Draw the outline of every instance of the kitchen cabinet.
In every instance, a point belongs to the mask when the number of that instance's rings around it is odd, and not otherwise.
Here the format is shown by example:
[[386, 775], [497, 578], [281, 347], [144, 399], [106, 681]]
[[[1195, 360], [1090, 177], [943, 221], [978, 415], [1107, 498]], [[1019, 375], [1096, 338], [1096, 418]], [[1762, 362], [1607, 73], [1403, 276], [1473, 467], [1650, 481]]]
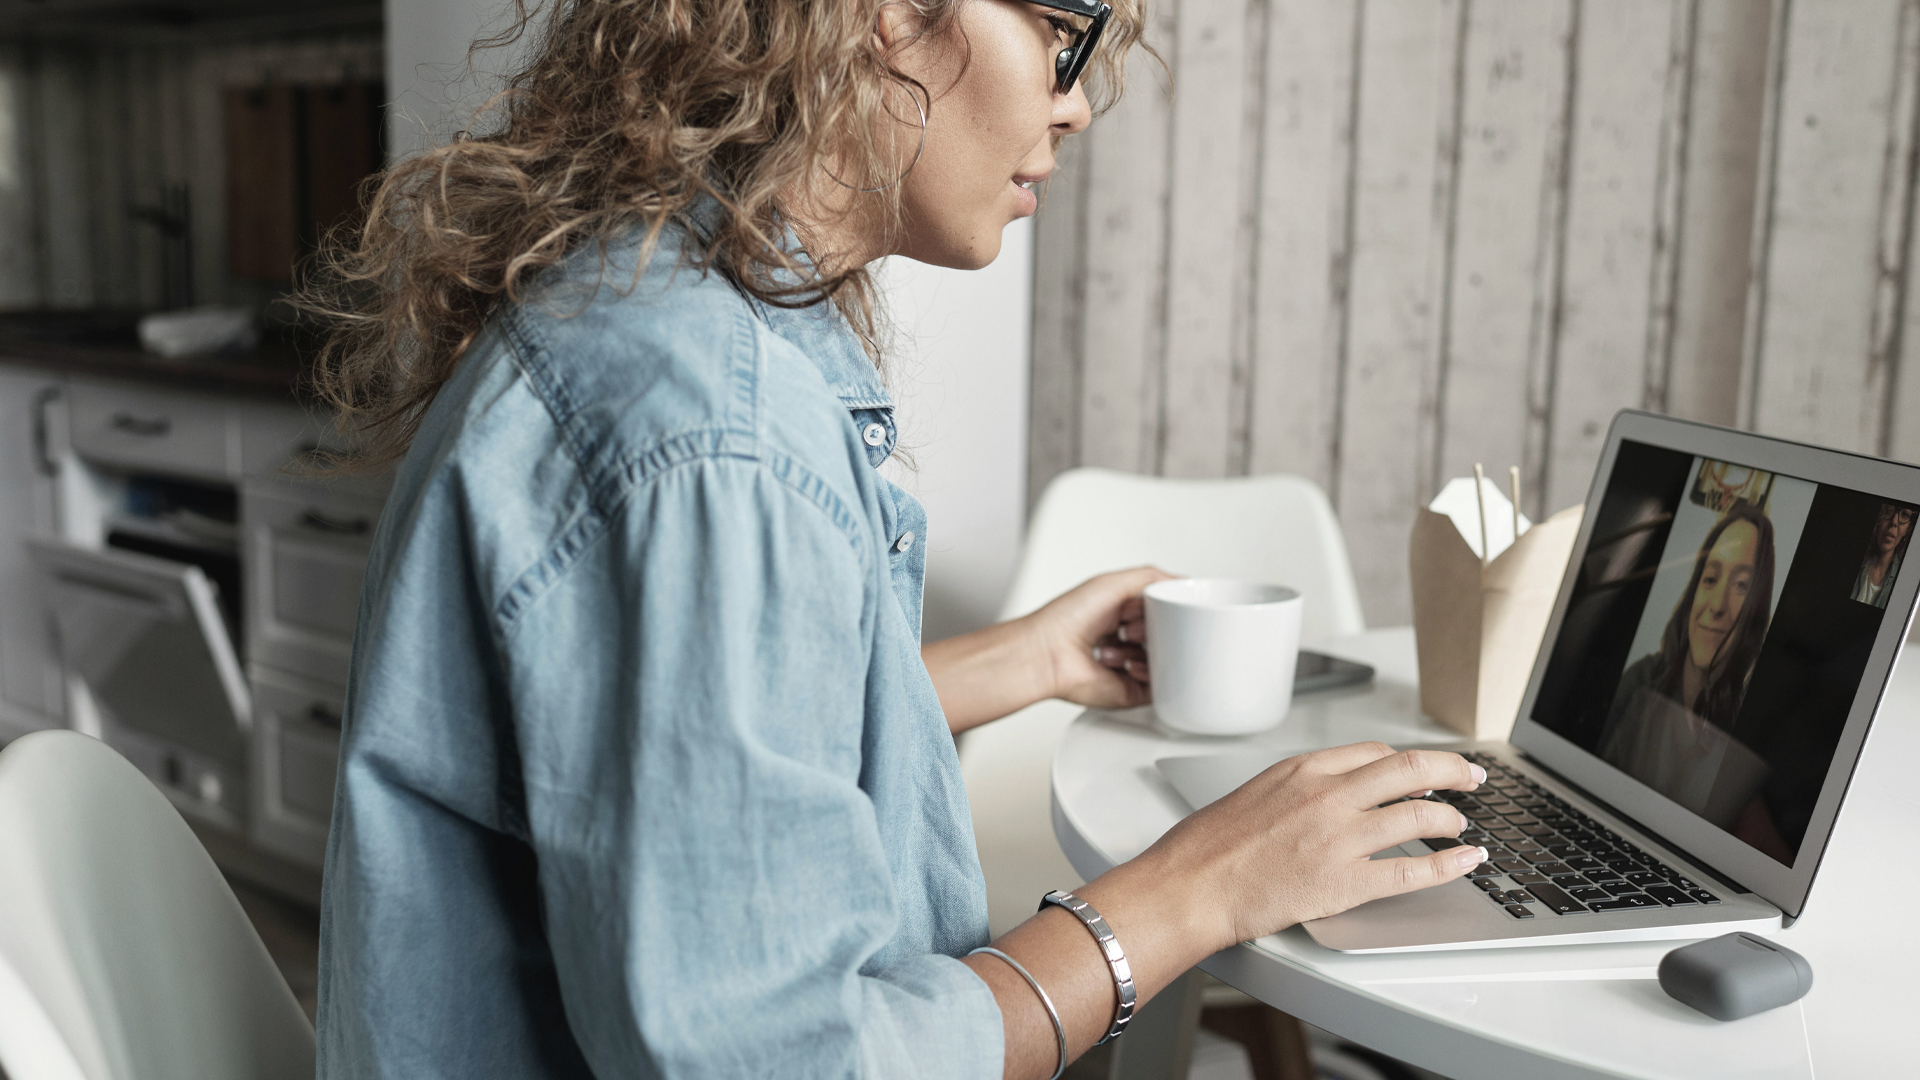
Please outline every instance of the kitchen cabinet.
[[255, 479], [245, 484], [241, 506], [248, 574], [247, 634], [254, 663], [309, 678], [344, 684], [359, 602], [361, 582], [381, 504], [363, 493], [343, 492], [334, 485]]
[[295, 90], [287, 86], [227, 89], [224, 110], [227, 180], [227, 209], [228, 271], [237, 277], [271, 281], [289, 280], [296, 259], [299, 234], [296, 169]]
[[116, 747], [166, 795], [228, 869], [247, 876], [267, 864], [298, 870], [275, 879], [317, 882], [330, 821], [347, 668], [362, 579], [386, 482], [362, 477], [303, 477], [287, 467], [307, 450], [342, 448], [315, 412], [289, 395], [263, 393], [257, 381], [237, 377], [232, 391], [158, 378], [123, 378], [14, 360], [0, 351], [0, 690], [0, 742], [36, 728], [70, 725]]
[[252, 839], [263, 848], [314, 867], [323, 863], [337, 770], [343, 688], [257, 666], [252, 671], [255, 703], [252, 739]]
[[33, 538], [27, 544], [47, 611], [59, 630], [61, 661], [104, 738], [150, 777], [186, 814], [238, 831], [246, 820], [251, 697], [212, 581], [202, 566], [112, 546], [85, 548], [57, 538]]
[[56, 527], [56, 473], [65, 412], [62, 381], [39, 372], [0, 367], [0, 742], [37, 729], [65, 725], [63, 683], [53, 628], [39, 599], [38, 582], [25, 547], [28, 536], [52, 533]]
[[227, 477], [236, 466], [228, 410], [218, 398], [133, 385], [119, 385], [75, 380], [70, 387], [73, 451], [87, 460], [175, 476], [215, 479]]
[[223, 101], [227, 171], [228, 270], [237, 277], [268, 281], [287, 281], [301, 252], [310, 252], [325, 233], [358, 217], [361, 181], [381, 170], [385, 155], [381, 143], [384, 90], [379, 82], [356, 81], [324, 86], [279, 85], [228, 89]]

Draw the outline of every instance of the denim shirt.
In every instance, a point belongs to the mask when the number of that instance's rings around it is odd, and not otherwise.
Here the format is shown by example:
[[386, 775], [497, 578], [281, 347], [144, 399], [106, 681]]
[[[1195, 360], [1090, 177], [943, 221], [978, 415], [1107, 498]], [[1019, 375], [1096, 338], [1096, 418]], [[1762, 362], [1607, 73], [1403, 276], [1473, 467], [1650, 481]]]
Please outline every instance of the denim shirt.
[[722, 277], [679, 266], [673, 233], [631, 289], [636, 244], [614, 246], [604, 273], [597, 249], [562, 264], [542, 293], [497, 315], [426, 413], [381, 519], [362, 595], [324, 883], [318, 1023], [320, 1077], [999, 1077], [1003, 1057], [1001, 1016], [986, 985], [954, 957], [988, 940], [985, 895], [954, 746], [918, 648], [925, 526], [920, 504], [875, 471], [896, 442], [891, 403], [862, 349], [830, 305], [790, 312], [753, 302]]

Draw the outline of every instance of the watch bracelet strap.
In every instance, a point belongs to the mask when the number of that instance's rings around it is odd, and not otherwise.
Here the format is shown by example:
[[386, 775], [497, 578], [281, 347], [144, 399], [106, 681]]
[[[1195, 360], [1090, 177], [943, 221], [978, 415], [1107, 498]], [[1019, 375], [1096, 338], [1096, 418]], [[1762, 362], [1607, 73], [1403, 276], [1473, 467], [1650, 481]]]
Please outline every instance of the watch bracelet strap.
[[1113, 931], [1096, 909], [1070, 892], [1056, 890], [1045, 894], [1039, 906], [1040, 911], [1051, 905], [1061, 907], [1079, 920], [1094, 938], [1108, 964], [1114, 982], [1116, 1005], [1113, 1021], [1108, 1031], [1095, 1045], [1103, 1044], [1124, 1032], [1135, 1012], [1136, 990], [1129, 963]]

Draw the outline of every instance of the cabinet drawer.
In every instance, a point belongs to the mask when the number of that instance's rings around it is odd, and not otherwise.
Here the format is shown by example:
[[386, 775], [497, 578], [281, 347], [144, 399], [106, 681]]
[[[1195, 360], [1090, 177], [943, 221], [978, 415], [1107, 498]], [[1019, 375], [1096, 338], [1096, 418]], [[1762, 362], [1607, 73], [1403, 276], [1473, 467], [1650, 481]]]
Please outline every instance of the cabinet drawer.
[[238, 432], [241, 466], [246, 476], [259, 480], [306, 483], [328, 492], [383, 501], [392, 481], [392, 465], [366, 470], [354, 469], [311, 482], [301, 480], [302, 471], [321, 464], [305, 456], [314, 449], [337, 455], [349, 455], [355, 443], [340, 434], [330, 413], [320, 405], [238, 403], [232, 408]]
[[259, 481], [243, 488], [242, 511], [248, 579], [247, 624], [250, 657], [268, 667], [330, 682], [344, 683], [358, 608], [361, 584], [380, 502], [329, 490], [319, 484]]
[[56, 531], [55, 486], [48, 458], [59, 453], [65, 409], [58, 378], [0, 364], [0, 742], [32, 730], [64, 725], [65, 713], [56, 635], [41, 595], [40, 579], [27, 554], [24, 539], [33, 534], [50, 535]]
[[342, 694], [336, 687], [254, 665], [250, 670], [255, 700], [255, 721], [250, 788], [254, 801], [250, 815], [252, 836], [261, 846], [317, 869], [323, 862], [337, 772]]
[[293, 404], [277, 405], [238, 403], [233, 408], [238, 428], [241, 470], [248, 476], [272, 476], [300, 455], [322, 444], [320, 421], [303, 407]]
[[78, 454], [91, 459], [145, 470], [170, 472], [222, 479], [238, 472], [228, 408], [219, 401], [162, 390], [83, 383], [71, 385], [71, 443]]

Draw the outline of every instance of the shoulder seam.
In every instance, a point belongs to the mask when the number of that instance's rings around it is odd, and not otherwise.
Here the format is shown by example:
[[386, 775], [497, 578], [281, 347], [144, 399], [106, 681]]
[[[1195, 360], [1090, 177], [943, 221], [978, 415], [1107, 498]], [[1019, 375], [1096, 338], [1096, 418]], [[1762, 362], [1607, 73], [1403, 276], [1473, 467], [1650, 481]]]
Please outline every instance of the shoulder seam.
[[760, 386], [763, 376], [764, 342], [761, 338], [758, 322], [750, 308], [743, 305], [735, 308], [734, 347], [728, 372], [736, 405], [744, 412], [743, 416], [728, 415], [728, 423], [749, 436], [758, 445], [761, 440], [760, 421]]
[[[584, 442], [578, 417], [582, 408], [555, 367], [539, 326], [523, 317], [519, 306], [509, 306], [502, 316], [502, 335], [508, 343], [511, 357], [556, 428], [560, 442], [566, 448], [596, 510], [610, 514], [617, 504], [627, 465], [620, 460], [601, 461], [589, 442]], [[717, 426], [667, 435], [637, 451], [639, 458], [654, 456], [674, 440], [699, 436], [702, 431], [722, 431], [751, 444], [724, 448], [730, 453], [753, 455], [760, 440], [760, 377], [765, 344], [759, 334], [764, 329], [744, 303], [731, 305], [733, 322], [726, 364], [725, 396]]]
[[561, 445], [565, 447], [577, 474], [586, 479], [586, 458], [576, 440], [574, 427], [569, 421], [577, 411], [560, 380], [553, 378], [548, 365], [533, 363], [526, 351], [539, 347], [527, 339], [531, 336], [530, 328], [520, 319], [518, 310], [510, 306], [501, 316], [502, 336], [508, 347], [509, 355], [523, 377], [534, 390], [534, 396], [540, 403], [554, 427]]
[[584, 551], [599, 539], [623, 507], [644, 487], [679, 469], [712, 461], [730, 460], [748, 462], [769, 475], [801, 500], [819, 510], [842, 535], [863, 574], [871, 574], [870, 545], [860, 517], [821, 475], [786, 453], [747, 454], [729, 450], [725, 430], [707, 429], [674, 437], [626, 463], [615, 475], [620, 487], [602, 511], [576, 519], [533, 566], [522, 572], [494, 606], [494, 615], [503, 634], [508, 634], [519, 615], [565, 577]]

